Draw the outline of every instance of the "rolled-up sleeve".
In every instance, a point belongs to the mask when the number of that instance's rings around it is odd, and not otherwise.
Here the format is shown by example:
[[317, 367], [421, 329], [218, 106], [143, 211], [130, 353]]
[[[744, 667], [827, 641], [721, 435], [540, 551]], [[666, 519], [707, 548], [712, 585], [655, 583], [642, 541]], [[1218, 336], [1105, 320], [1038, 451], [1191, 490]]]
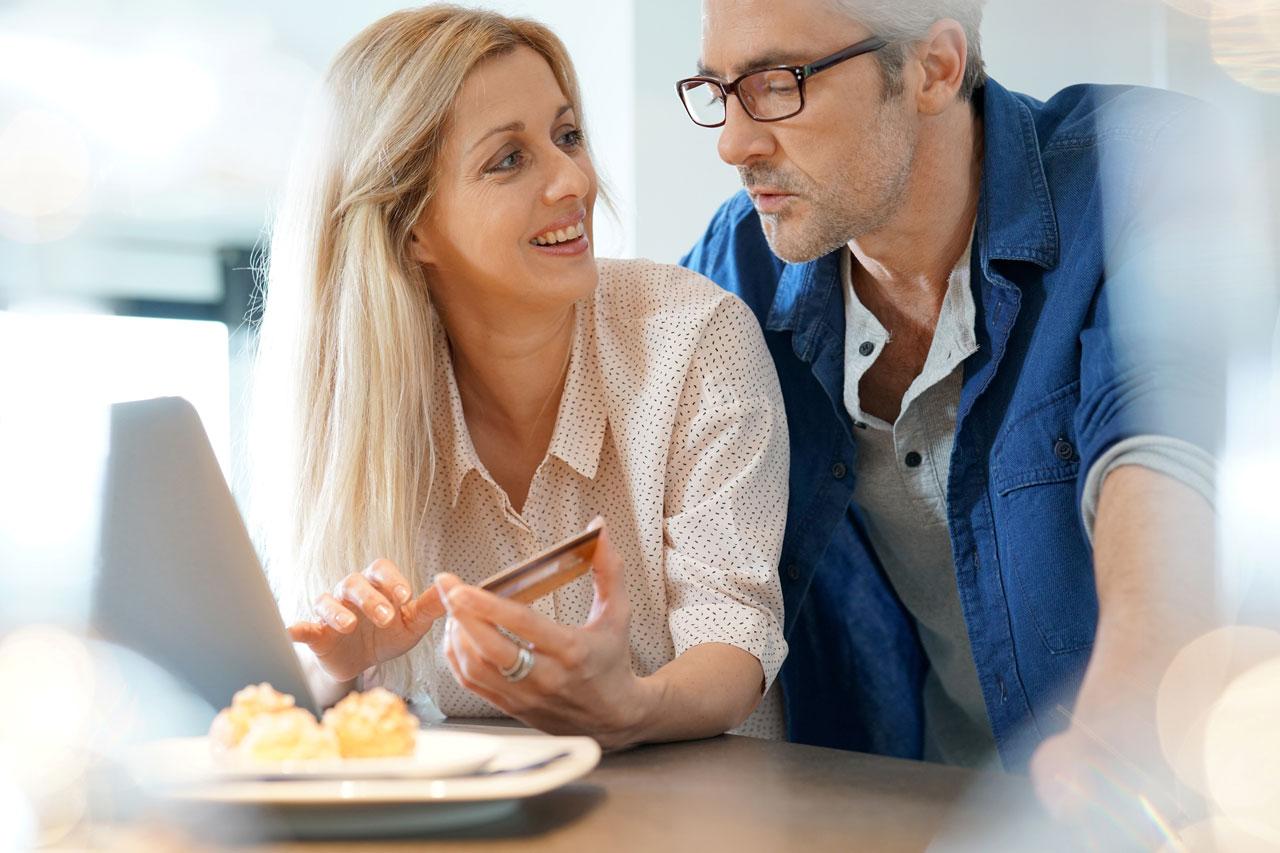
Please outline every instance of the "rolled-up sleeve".
[[788, 440], [783, 403], [777, 377], [756, 319], [739, 299], [727, 294], [703, 330], [680, 397], [667, 465], [664, 536], [669, 626], [677, 655], [698, 644], [721, 643], [743, 649], [759, 659], [768, 688], [787, 654], [783, 631], [783, 601], [777, 570], [787, 510]]
[[1116, 445], [1142, 435], [1174, 439], [1212, 456], [1225, 441], [1226, 394], [1230, 365], [1268, 358], [1275, 321], [1274, 288], [1259, 250], [1258, 218], [1249, 214], [1249, 182], [1256, 183], [1220, 136], [1221, 118], [1209, 107], [1192, 104], [1168, 121], [1152, 139], [1132, 139], [1125, 150], [1113, 139], [1109, 150], [1129, 153], [1101, 160], [1105, 269], [1088, 322], [1080, 337], [1081, 402], [1076, 419], [1080, 458], [1079, 497], [1085, 505], [1087, 477]]

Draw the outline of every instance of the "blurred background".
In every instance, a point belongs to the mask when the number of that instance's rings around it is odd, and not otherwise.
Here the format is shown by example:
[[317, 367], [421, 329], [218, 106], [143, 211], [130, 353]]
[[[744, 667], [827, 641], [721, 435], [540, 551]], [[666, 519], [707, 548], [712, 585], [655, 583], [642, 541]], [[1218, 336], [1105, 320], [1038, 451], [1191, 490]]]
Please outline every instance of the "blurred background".
[[[117, 399], [179, 392], [196, 402], [225, 465], [233, 469], [244, 364], [234, 358], [253, 281], [250, 258], [263, 237], [306, 101], [335, 51], [362, 26], [404, 4], [396, 0], [355, 3], [293, 0], [12, 0], [0, 3], [0, 355], [0, 400], [16, 399], [15, 387]], [[579, 68], [597, 161], [617, 201], [618, 219], [602, 218], [598, 253], [675, 262], [693, 243], [718, 205], [738, 188], [736, 173], [716, 159], [715, 133], [694, 127], [680, 109], [671, 83], [693, 70], [698, 54], [700, 6], [695, 0], [619, 0], [598, 4], [524, 0], [484, 4], [505, 12], [531, 15], [550, 24], [565, 40]], [[983, 36], [990, 72], [1008, 87], [1042, 98], [1073, 82], [1119, 82], [1172, 88], [1218, 103], [1243, 123], [1267, 170], [1257, 181], [1280, 188], [1280, 13], [1274, 3], [1255, 0], [990, 0]]]
[[[399, 0], [0, 0], [0, 402], [20, 398], [15, 389], [124, 398], [179, 392], [196, 402], [225, 465], [233, 469], [244, 364], [227, 354], [241, 352], [241, 323], [253, 285], [249, 262], [264, 233], [308, 96], [336, 49], [367, 23], [403, 5]], [[700, 6], [695, 0], [614, 0], [608, 4], [523, 0], [485, 5], [542, 19], [564, 38], [579, 68], [597, 160], [617, 202], [618, 219], [601, 218], [598, 253], [674, 262], [693, 243], [718, 205], [738, 188], [737, 176], [715, 156], [715, 133], [692, 126], [674, 96], [672, 82], [693, 70], [698, 54]], [[1266, 171], [1257, 182], [1280, 188], [1280, 11], [1268, 0], [990, 0], [983, 36], [990, 72], [1008, 87], [1042, 98], [1075, 82], [1119, 82], [1172, 88], [1221, 104], [1242, 124]]]
[[[83, 618], [96, 534], [95, 509], [103, 444], [101, 403], [176, 393], [195, 403], [230, 481], [240, 483], [243, 404], [251, 330], [243, 323], [255, 282], [250, 269], [283, 179], [303, 108], [334, 52], [362, 27], [406, 2], [383, 0], [0, 0], [0, 684], [43, 684], [52, 706], [93, 709], [71, 716], [0, 708], [0, 730], [46, 730], [74, 761], [113, 699], [95, 653], [61, 631]], [[1223, 291], [1223, 299], [1247, 299], [1253, 288], [1273, 289], [1280, 183], [1280, 1], [1253, 0], [989, 0], [982, 34], [989, 72], [1007, 87], [1042, 98], [1078, 82], [1132, 83], [1175, 89], [1217, 104], [1231, 130], [1223, 156], [1250, 163], [1252, 196], [1241, 201], [1259, 227], [1259, 280]], [[597, 254], [675, 262], [694, 242], [719, 204], [739, 188], [736, 173], [716, 158], [716, 133], [692, 126], [675, 97], [673, 81], [692, 72], [698, 57], [700, 10], [697, 0], [613, 0], [603, 3], [526, 0], [475, 4], [541, 19], [562, 35], [578, 67], [598, 167], [613, 192], [618, 216], [598, 218]], [[1280, 545], [1280, 385], [1273, 354], [1252, 350], [1232, 363], [1220, 506], [1223, 584], [1264, 623], [1280, 611], [1274, 580]], [[6, 826], [34, 830], [35, 813], [20, 807], [22, 756], [0, 738], [0, 849]], [[1279, 720], [1278, 689], [1260, 694]], [[62, 775], [39, 783], [56, 792]]]

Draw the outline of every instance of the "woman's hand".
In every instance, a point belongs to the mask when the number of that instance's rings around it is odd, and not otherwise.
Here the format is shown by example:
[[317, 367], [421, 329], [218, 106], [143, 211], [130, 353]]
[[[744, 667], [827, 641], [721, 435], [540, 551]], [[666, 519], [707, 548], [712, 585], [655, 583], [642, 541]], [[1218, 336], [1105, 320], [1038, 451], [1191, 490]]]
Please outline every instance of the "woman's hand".
[[[436, 584], [449, 615], [445, 633], [446, 657], [457, 682], [519, 720], [549, 733], [590, 733], [607, 749], [638, 743], [642, 725], [660, 700], [653, 685], [635, 675], [630, 664], [629, 637], [630, 606], [621, 561], [603, 529], [593, 558], [594, 601], [588, 622], [581, 628], [561, 626], [528, 607], [462, 583], [452, 575], [437, 575]], [[512, 682], [502, 673], [517, 668], [520, 648], [498, 630], [500, 626], [528, 643], [533, 663], [525, 678]]]
[[302, 621], [287, 628], [292, 641], [308, 645], [326, 675], [338, 682], [350, 681], [370, 667], [399, 656], [413, 648], [430, 629], [435, 619], [444, 614], [437, 587], [431, 586], [415, 599], [408, 583], [394, 563], [380, 558], [363, 571], [346, 576], [330, 594], [322, 595], [314, 604], [315, 621]]

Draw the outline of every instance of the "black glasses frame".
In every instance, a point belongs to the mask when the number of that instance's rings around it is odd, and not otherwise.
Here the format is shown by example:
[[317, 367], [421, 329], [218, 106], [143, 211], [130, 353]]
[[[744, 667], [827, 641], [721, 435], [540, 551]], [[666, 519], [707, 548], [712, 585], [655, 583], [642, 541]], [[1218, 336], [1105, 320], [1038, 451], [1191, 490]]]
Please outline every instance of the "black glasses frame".
[[[732, 81], [725, 82], [713, 77], [699, 76], [681, 79], [676, 84], [677, 93], [690, 119], [698, 126], [712, 128], [723, 126], [727, 118], [727, 105], [725, 118], [716, 123], [708, 124], [697, 119], [685, 98], [685, 91], [689, 84], [700, 83], [718, 87], [726, 104], [730, 95], [736, 96], [748, 116], [759, 122], [773, 122], [793, 117], [801, 112], [805, 105], [805, 81], [814, 75], [855, 57], [881, 50], [889, 44], [887, 40], [873, 36], [803, 66], [779, 66], [757, 69], [743, 74]], [[799, 105], [795, 111], [776, 117], [762, 117], [755, 115], [737, 91], [743, 80], [755, 75], [782, 70], [790, 73], [796, 78], [799, 95]]]

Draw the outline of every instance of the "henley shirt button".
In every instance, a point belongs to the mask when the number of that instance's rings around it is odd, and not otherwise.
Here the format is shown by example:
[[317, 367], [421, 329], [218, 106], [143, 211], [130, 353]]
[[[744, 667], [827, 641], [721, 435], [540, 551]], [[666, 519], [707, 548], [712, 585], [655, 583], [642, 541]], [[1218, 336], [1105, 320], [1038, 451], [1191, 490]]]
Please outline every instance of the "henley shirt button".
[[859, 352], [861, 356], [866, 357], [872, 355], [875, 350], [875, 344], [869, 340], [861, 344], [859, 348]]
[[788, 578], [793, 581], [799, 580], [800, 576], [799, 568], [794, 564], [789, 564], [786, 568], [786, 573]]
[[831, 472], [834, 478], [838, 480], [844, 479], [847, 473], [847, 467], [842, 462], [837, 462], [832, 467]]
[[868, 429], [868, 424], [858, 421], [854, 421], [854, 427], [860, 430], [864, 430]]
[[904, 461], [907, 467], [912, 469], [920, 467], [923, 461], [922, 455], [917, 452], [913, 451], [907, 454]]
[[1073, 461], [1076, 457], [1076, 451], [1071, 442], [1064, 438], [1059, 438], [1054, 445], [1054, 453], [1057, 458], [1064, 462], [1068, 462]]

